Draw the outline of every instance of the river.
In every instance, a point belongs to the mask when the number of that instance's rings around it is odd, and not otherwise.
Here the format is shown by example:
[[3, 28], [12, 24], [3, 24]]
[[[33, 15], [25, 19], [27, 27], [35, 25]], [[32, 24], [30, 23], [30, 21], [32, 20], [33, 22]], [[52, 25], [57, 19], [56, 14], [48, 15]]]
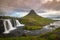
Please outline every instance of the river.
[[60, 21], [55, 21], [57, 22], [50, 23], [50, 24], [43, 27], [42, 29], [38, 30], [24, 30], [24, 33], [28, 35], [34, 35], [32, 36], [37, 35], [44, 34], [48, 32], [51, 32], [56, 29], [60, 27]]

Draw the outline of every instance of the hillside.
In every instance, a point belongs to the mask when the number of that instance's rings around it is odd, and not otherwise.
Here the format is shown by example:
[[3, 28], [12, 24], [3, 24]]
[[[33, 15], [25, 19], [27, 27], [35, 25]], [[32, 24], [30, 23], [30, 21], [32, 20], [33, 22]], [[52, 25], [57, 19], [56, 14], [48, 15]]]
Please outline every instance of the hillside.
[[29, 14], [24, 17], [20, 19], [19, 19], [21, 23], [25, 24], [26, 27], [24, 28], [30, 30], [35, 29], [39, 29], [48, 24], [52, 22], [53, 22], [53, 20], [41, 17], [42, 16], [38, 16], [34, 10], [31, 10]]

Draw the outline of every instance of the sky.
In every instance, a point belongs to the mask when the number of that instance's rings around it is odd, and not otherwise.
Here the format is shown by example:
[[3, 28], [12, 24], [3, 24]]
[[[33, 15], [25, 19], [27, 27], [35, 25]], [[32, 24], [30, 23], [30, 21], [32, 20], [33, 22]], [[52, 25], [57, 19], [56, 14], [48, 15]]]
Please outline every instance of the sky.
[[[26, 15], [31, 9], [35, 10], [36, 12], [45, 11], [45, 12], [50, 12], [53, 11], [53, 12], [58, 12], [59, 11], [60, 14], [60, 0], [0, 0], [0, 10], [2, 12], [2, 14], [0, 13], [0, 17], [1, 15], [13, 15], [13, 16], [18, 13], [17, 12], [19, 12], [20, 15], [22, 15], [23, 13], [22, 14], [20, 14], [20, 12], [26, 12]], [[53, 14], [53, 13], [50, 13]], [[6, 13], [6, 14], [5, 14]], [[25, 14], [25, 13], [24, 13]], [[49, 13], [48, 14], [49, 14]], [[14, 14], [14, 15], [13, 14]]]

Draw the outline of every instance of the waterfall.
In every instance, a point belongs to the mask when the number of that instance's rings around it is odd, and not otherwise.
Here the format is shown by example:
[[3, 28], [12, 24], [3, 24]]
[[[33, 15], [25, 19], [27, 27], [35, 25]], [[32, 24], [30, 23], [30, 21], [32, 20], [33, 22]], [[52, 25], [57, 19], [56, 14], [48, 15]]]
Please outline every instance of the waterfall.
[[24, 24], [21, 24], [17, 19], [16, 21], [16, 27], [24, 26]]
[[[10, 22], [10, 19], [5, 19], [3, 23], [4, 23], [4, 29], [6, 30], [3, 32], [5, 34], [6, 33], [7, 34], [7, 33], [10, 33], [11, 30], [15, 30], [16, 28], [12, 26], [11, 22]], [[7, 25], [9, 25], [7, 26]], [[9, 27], [7, 28], [7, 27]], [[7, 24], [8, 23], [8, 24]], [[8, 29], [9, 28], [9, 29]]]
[[8, 29], [7, 31], [5, 20], [3, 23], [4, 23], [4, 27], [5, 31], [2, 33], [9, 33]]
[[17, 27], [24, 26], [24, 24], [22, 24], [17, 20], [13, 21], [14, 23], [13, 22], [14, 26], [12, 24], [10, 19], [5, 19], [3, 20], [4, 28], [5, 29], [3, 33], [6, 34], [10, 33], [11, 31], [17, 29]]

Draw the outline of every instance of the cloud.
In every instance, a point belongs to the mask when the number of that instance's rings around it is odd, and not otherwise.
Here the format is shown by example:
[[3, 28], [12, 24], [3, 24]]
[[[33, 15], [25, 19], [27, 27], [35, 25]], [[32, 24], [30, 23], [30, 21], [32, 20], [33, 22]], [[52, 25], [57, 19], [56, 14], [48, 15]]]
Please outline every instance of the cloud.
[[49, 9], [60, 10], [60, 0], [0, 0], [0, 9], [5, 9], [6, 11], [9, 10], [14, 10], [16, 8], [25, 10], [23, 9], [33, 9], [37, 10], [44, 9]]
[[13, 10], [13, 12], [16, 11], [23, 11], [21, 12], [26, 11], [30, 11], [30, 9], [33, 9], [40, 12], [40, 11], [45, 9], [46, 10], [54, 10], [58, 11], [59, 10], [60, 12], [60, 1], [58, 0], [0, 0], [0, 10], [3, 11], [4, 16], [6, 12], [6, 16], [9, 12], [10, 14]]
[[41, 5], [42, 8], [44, 9], [55, 10], [60, 10], [60, 1], [56, 0], [51, 1], [53, 2], [48, 1], [48, 2]]
[[5, 1], [1, 0], [0, 0], [1, 4], [0, 2], [0, 7], [5, 8], [3, 7], [7, 7], [7, 9], [10, 8], [8, 9], [12, 8], [10, 9], [18, 8], [31, 9], [39, 9], [39, 8], [41, 4], [41, 0], [3, 0]]

